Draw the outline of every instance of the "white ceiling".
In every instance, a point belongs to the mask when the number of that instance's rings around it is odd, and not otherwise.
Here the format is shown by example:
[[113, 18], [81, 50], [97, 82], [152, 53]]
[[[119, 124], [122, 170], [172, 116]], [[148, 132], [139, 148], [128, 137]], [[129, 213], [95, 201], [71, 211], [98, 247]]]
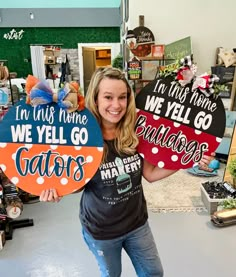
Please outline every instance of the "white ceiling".
[[116, 8], [120, 6], [121, 0], [66, 0], [68, 1], [62, 0], [49, 0], [51, 1], [45, 0], [36, 1], [28, 0], [11, 0], [5, 1], [1, 0], [0, 9], [3, 8]]

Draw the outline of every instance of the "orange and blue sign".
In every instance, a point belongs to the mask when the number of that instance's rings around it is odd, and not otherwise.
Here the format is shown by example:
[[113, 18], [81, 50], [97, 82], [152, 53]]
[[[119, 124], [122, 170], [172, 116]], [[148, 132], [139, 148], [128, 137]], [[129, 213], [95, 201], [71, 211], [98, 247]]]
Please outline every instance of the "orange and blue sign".
[[55, 188], [59, 195], [65, 195], [73, 192], [83, 187], [93, 176], [96, 172], [100, 164], [103, 153], [103, 140], [100, 128], [96, 120], [88, 109], [69, 113], [64, 109], [60, 108], [56, 103], [47, 104], [35, 107], [27, 104], [22, 100], [10, 109], [0, 124], [0, 166], [8, 178], [17, 186], [23, 190], [34, 195], [40, 195], [43, 189]]

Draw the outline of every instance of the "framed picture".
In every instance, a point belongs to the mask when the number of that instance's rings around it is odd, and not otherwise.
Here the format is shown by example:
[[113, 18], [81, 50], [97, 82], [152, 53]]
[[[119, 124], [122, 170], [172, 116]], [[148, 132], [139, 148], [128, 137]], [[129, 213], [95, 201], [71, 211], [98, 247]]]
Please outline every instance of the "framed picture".
[[159, 44], [157, 45], [152, 45], [152, 47], [151, 52], [153, 57], [159, 58], [163, 58], [164, 56], [165, 49], [165, 45], [163, 44]]
[[128, 61], [127, 64], [127, 69], [128, 79], [131, 80], [137, 80], [142, 79], [142, 65], [141, 61], [137, 59], [134, 57], [133, 59]]
[[150, 81], [154, 80], [159, 70], [159, 61], [157, 60], [143, 60], [142, 63], [142, 79], [145, 81]]
[[222, 90], [220, 92], [219, 96], [222, 98], [231, 98], [232, 84], [226, 84]]

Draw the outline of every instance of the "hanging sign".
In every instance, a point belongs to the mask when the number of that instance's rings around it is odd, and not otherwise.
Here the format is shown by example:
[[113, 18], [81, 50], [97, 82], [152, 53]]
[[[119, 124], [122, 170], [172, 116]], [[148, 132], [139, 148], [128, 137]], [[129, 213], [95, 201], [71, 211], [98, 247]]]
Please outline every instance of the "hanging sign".
[[101, 161], [103, 153], [103, 140], [100, 128], [95, 118], [86, 108], [81, 111], [75, 111], [70, 113], [66, 110], [59, 107], [58, 103], [51, 103], [39, 106], [33, 107], [21, 100], [8, 111], [0, 125], [0, 166], [8, 178], [17, 186], [23, 190], [35, 195], [40, 195], [43, 189], [55, 188], [59, 195], [65, 195], [77, 190], [84, 186], [94, 175]]
[[142, 79], [142, 66], [141, 61], [135, 58], [131, 59], [133, 60], [128, 61], [127, 65], [127, 69], [128, 79], [131, 80], [137, 80]]
[[216, 97], [213, 95], [207, 96], [198, 88], [193, 88], [193, 84], [187, 84], [182, 86], [177, 82], [170, 78], [159, 78], [151, 82], [140, 91], [136, 98], [137, 115], [136, 132], [139, 138], [139, 143], [138, 150], [144, 157], [147, 161], [156, 166], [169, 169], [180, 169], [189, 168], [195, 163], [199, 162], [204, 154], [209, 155], [216, 150], [223, 136], [225, 128], [225, 112], [223, 104], [220, 97]]
[[4, 39], [11, 40], [21, 40], [23, 37], [24, 30], [23, 29], [18, 32], [13, 28], [9, 33], [5, 33], [3, 36]]
[[137, 57], [143, 57], [147, 56], [151, 53], [152, 47], [155, 43], [155, 39], [153, 34], [151, 30], [146, 27], [142, 26], [138, 26], [140, 27], [137, 27], [133, 30], [129, 30], [127, 35], [126, 37], [126, 41], [127, 45], [132, 53]]

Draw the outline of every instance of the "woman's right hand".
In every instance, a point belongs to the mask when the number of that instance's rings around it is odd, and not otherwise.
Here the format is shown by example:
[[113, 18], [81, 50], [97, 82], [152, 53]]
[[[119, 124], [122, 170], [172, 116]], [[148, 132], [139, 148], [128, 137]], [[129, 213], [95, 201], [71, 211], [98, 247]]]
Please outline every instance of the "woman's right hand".
[[43, 190], [40, 195], [39, 200], [42, 202], [58, 202], [60, 201], [62, 197], [59, 197], [57, 193], [56, 189], [52, 188], [54, 189], [51, 189]]

